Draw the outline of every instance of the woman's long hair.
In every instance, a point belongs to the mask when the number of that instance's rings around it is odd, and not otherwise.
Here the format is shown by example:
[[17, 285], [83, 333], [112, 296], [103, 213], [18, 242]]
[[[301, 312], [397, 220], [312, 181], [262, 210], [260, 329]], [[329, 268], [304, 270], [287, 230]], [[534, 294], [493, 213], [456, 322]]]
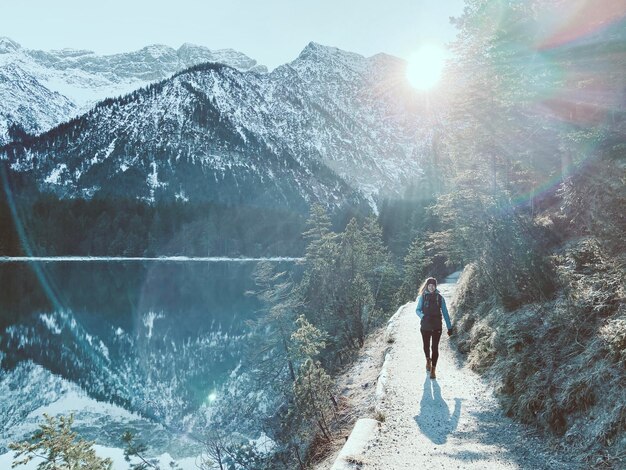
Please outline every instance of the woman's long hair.
[[418, 291], [418, 297], [426, 293], [427, 287], [427, 282], [429, 278], [425, 279], [422, 284], [419, 288]]

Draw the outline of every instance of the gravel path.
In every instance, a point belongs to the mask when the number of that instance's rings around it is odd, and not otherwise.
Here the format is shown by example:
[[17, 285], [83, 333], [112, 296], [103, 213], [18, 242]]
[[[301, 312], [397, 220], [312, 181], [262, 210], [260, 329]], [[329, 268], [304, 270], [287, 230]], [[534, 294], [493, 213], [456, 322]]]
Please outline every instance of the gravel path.
[[[452, 349], [445, 331], [440, 343], [440, 352], [436, 380], [427, 379], [418, 318], [415, 314], [415, 303], [410, 303], [398, 314], [392, 334], [394, 339], [387, 361], [387, 379], [384, 396], [379, 406], [384, 418], [380, 431], [364, 451], [362, 461], [358, 468], [369, 469], [498, 469], [571, 469], [577, 466], [562, 461], [552, 452], [544, 447], [541, 440], [503, 415], [492, 392], [476, 373], [463, 366], [461, 357]], [[447, 283], [438, 286], [449, 306], [455, 291], [455, 283]]]

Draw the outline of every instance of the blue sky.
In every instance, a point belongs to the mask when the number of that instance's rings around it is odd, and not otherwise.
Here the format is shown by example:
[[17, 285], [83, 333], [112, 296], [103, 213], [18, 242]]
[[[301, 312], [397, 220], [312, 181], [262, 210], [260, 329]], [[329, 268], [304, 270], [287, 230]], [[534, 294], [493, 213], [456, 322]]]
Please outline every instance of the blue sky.
[[369, 56], [383, 51], [406, 59], [422, 42], [446, 43], [454, 38], [455, 31], [449, 22], [449, 17], [461, 15], [463, 0], [252, 0], [173, 0], [167, 1], [121, 0], [93, 1], [77, 0], [24, 0], [16, 1], [2, 0], [0, 19], [0, 36], [7, 36], [27, 48], [44, 50], [65, 48], [90, 49], [102, 55], [135, 50], [150, 44], [164, 44], [177, 48], [185, 42], [202, 45], [211, 49], [232, 48], [241, 51], [271, 68], [293, 60], [308, 42], [312, 41]]

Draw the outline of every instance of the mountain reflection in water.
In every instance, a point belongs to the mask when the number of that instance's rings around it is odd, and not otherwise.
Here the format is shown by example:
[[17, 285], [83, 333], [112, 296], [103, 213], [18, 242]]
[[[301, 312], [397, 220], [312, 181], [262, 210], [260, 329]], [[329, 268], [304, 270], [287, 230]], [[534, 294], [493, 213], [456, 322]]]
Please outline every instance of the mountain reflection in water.
[[[10, 429], [39, 407], [48, 405], [59, 397], [59, 384], [46, 378], [36, 391], [20, 381], [34, 380], [33, 367], [43, 368], [45, 373], [78, 385], [90, 398], [114, 404], [141, 417], [169, 428], [183, 430], [185, 420], [201, 407], [206, 405], [240, 362], [250, 333], [245, 321], [263, 314], [263, 307], [255, 296], [246, 294], [255, 289], [253, 274], [258, 263], [161, 261], [133, 261], [112, 263], [104, 261], [76, 262], [0, 263], [0, 392], [11, 394], [0, 408], [0, 434], [11, 435]], [[299, 270], [295, 262], [274, 262], [277, 268], [295, 273]]]

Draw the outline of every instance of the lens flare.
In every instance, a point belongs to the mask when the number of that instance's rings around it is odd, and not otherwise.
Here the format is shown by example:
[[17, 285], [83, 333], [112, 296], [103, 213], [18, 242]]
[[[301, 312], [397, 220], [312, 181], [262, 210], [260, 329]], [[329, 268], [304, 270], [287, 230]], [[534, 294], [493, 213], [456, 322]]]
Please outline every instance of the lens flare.
[[548, 11], [539, 18], [542, 25], [541, 29], [544, 33], [538, 44], [538, 49], [549, 49], [578, 41], [602, 29], [609, 27], [623, 19], [626, 15], [626, 2], [622, 0], [573, 0], [575, 1], [557, 3]]
[[[33, 253], [26, 230], [19, 215], [18, 209], [13, 196], [12, 186], [9, 180], [9, 175], [7, 175], [7, 169], [4, 165], [0, 164], [0, 172], [1, 182], [14, 224], [16, 230], [20, 241], [21, 247], [27, 257], [33, 257]], [[48, 298], [50, 303], [55, 311], [60, 311], [64, 310], [63, 306], [56, 292], [54, 287], [47, 277], [39, 262], [29, 263], [37, 277]]]

